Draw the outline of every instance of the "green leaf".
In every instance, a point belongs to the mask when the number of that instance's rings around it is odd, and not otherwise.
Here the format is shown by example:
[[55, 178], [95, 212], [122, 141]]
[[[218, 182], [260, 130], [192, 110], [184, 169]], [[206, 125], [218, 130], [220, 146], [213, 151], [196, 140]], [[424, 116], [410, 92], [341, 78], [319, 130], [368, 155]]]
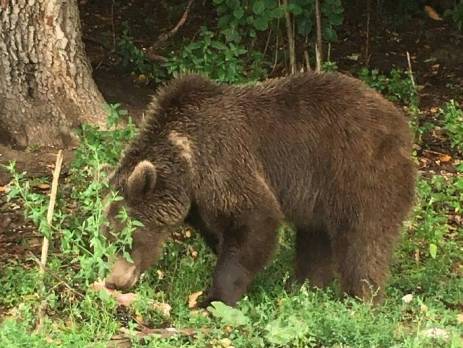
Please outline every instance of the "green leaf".
[[[267, 331], [266, 338], [270, 343], [283, 346], [286, 346], [293, 341], [299, 337], [306, 336], [307, 332], [307, 327], [305, 323], [292, 316], [284, 320], [280, 318], [272, 321], [266, 325], [265, 330]], [[310, 340], [310, 337], [307, 337], [307, 340]]]
[[298, 15], [300, 15], [303, 11], [302, 7], [297, 4], [293, 3], [289, 3], [287, 8], [289, 12], [290, 12], [297, 16]]
[[233, 16], [237, 19], [241, 19], [243, 17], [244, 13], [244, 11], [242, 7], [240, 7], [236, 8], [233, 12]]
[[212, 47], [219, 50], [227, 50], [227, 46], [223, 43], [219, 41], [212, 41], [211, 44]]
[[283, 17], [284, 13], [284, 9], [281, 7], [276, 7], [270, 11], [270, 17], [275, 18], [279, 18]]
[[224, 29], [224, 30], [228, 29], [228, 26], [232, 18], [230, 15], [224, 15], [219, 18], [217, 23], [218, 27]]
[[256, 1], [255, 1], [252, 7], [254, 14], [259, 15], [264, 12], [265, 8], [265, 6], [264, 1], [260, 0]]
[[258, 17], [254, 20], [253, 24], [256, 30], [263, 31], [268, 29], [268, 22], [267, 18], [262, 17]]
[[437, 255], [437, 245], [433, 243], [430, 243], [429, 247], [429, 251], [430, 255], [433, 259], [435, 259]]
[[250, 322], [249, 318], [245, 315], [238, 309], [229, 306], [219, 301], [213, 301], [209, 307], [207, 308], [210, 313], [215, 317], [221, 319], [223, 324], [228, 325], [235, 327], [248, 325]]
[[230, 29], [224, 30], [223, 33], [227, 42], [240, 42], [241, 38], [241, 37], [237, 30], [236, 30], [232, 28]]

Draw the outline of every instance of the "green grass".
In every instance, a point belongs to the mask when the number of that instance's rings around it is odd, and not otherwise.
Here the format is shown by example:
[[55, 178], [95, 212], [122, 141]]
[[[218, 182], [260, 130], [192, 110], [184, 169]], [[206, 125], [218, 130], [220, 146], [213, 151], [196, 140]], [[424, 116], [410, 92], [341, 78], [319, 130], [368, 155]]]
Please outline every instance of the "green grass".
[[[25, 214], [35, 222], [41, 232], [49, 235], [53, 240], [46, 276], [41, 280], [35, 263], [31, 260], [11, 261], [0, 273], [0, 307], [4, 309], [0, 324], [0, 347], [105, 347], [122, 326], [133, 332], [140, 322], [150, 328], [171, 327], [197, 329], [195, 338], [178, 335], [168, 338], [153, 336], [140, 340], [133, 335], [132, 346], [167, 347], [431, 347], [462, 347], [463, 323], [458, 319], [463, 309], [463, 230], [456, 217], [460, 217], [463, 203], [463, 167], [454, 175], [425, 175], [418, 178], [418, 196], [416, 210], [404, 228], [403, 237], [395, 255], [385, 303], [377, 308], [351, 298], [339, 299], [335, 286], [324, 290], [314, 290], [307, 287], [290, 287], [288, 278], [292, 275], [293, 235], [288, 228], [280, 230], [280, 247], [271, 264], [259, 275], [246, 296], [235, 310], [217, 303], [205, 317], [204, 312], [188, 309], [188, 297], [194, 292], [205, 289], [210, 281], [215, 258], [196, 234], [189, 235], [182, 231], [168, 243], [158, 264], [145, 274], [135, 290], [139, 299], [128, 309], [121, 308], [107, 294], [90, 291], [89, 285], [106, 274], [108, 266], [105, 260], [116, 252], [116, 248], [106, 243], [97, 229], [104, 221], [102, 196], [107, 190], [104, 176], [95, 175], [104, 162], [114, 163], [125, 143], [137, 133], [135, 127], [130, 123], [127, 128], [102, 132], [86, 125], [81, 131], [82, 143], [76, 154], [70, 176], [60, 187], [53, 230], [44, 226], [48, 196], [33, 191], [25, 178], [17, 173], [9, 195], [11, 199], [26, 206]], [[44, 300], [48, 303], [47, 314], [39, 331], [34, 331], [39, 305]], [[453, 120], [460, 110], [443, 107], [444, 120]], [[112, 106], [110, 115], [113, 126], [119, 118], [119, 106]], [[462, 136], [459, 129], [449, 132], [450, 140], [459, 142]], [[171, 308], [169, 314], [160, 310], [159, 303], [168, 304]]]

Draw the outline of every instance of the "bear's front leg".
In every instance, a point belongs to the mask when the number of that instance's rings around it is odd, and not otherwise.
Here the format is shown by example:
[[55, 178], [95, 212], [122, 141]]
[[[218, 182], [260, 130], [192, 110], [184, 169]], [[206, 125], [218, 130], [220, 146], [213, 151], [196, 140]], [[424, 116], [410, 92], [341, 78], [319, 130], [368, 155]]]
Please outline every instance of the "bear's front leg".
[[221, 301], [230, 306], [234, 306], [247, 290], [249, 285], [255, 277], [256, 273], [262, 270], [270, 259], [276, 243], [276, 232], [279, 222], [279, 215], [276, 213], [256, 211], [242, 213], [230, 221], [230, 227], [224, 232], [223, 239], [223, 243], [218, 258], [214, 273], [212, 286], [207, 293], [207, 298], [199, 305], [205, 307], [213, 301]]

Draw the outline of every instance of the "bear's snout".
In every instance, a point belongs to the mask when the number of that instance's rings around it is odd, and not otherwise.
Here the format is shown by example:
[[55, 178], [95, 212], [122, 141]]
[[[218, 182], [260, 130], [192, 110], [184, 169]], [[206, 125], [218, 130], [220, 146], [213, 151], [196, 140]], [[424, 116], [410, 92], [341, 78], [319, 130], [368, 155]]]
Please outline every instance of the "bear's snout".
[[128, 262], [122, 258], [118, 258], [114, 264], [111, 272], [109, 276], [105, 280], [105, 286], [109, 289], [127, 290], [133, 287], [139, 279], [140, 273], [137, 267], [133, 264]]

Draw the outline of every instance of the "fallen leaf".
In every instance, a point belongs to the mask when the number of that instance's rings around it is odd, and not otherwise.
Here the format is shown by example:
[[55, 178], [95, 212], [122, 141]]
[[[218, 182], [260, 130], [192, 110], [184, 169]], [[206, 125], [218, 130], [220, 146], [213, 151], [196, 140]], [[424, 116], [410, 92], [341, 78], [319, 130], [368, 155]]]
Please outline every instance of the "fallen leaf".
[[118, 304], [126, 307], [130, 306], [136, 299], [136, 294], [134, 293], [122, 293], [119, 291], [111, 289], [108, 289], [105, 285], [105, 284], [104, 280], [98, 280], [100, 281], [95, 281], [91, 286], [92, 289], [96, 291], [103, 291], [109, 294], [116, 300]]
[[449, 162], [453, 159], [452, 158], [450, 155], [446, 154], [443, 154], [439, 156], [439, 158], [440, 162], [446, 163], [444, 162]]
[[188, 249], [189, 252], [192, 258], [196, 258], [198, 256], [198, 252], [196, 250], [195, 251], [193, 247], [189, 246]]
[[146, 77], [144, 74], [141, 74], [137, 76], [137, 80], [140, 82], [142, 82], [146, 81], [147, 78]]
[[345, 57], [348, 59], [354, 61], [358, 61], [358, 60], [360, 56], [360, 54], [356, 53], [354, 53], [348, 56]]
[[164, 317], [170, 317], [171, 306], [167, 303], [159, 302], [155, 302], [152, 304], [152, 308], [157, 311], [161, 313]]
[[144, 319], [142, 315], [139, 314], [135, 316], [135, 320], [137, 323], [141, 323], [144, 324]]
[[448, 340], [450, 336], [448, 331], [440, 328], [431, 328], [429, 329], [423, 330], [421, 333], [422, 336], [432, 338], [439, 338], [444, 340]]
[[116, 292], [111, 293], [114, 294], [115, 294], [115, 298], [118, 303], [119, 304], [126, 307], [130, 306], [136, 299], [136, 294], [134, 293], [124, 293], [124, 294]]
[[402, 297], [402, 301], [407, 304], [411, 302], [413, 298], [413, 295], [411, 294], [406, 294], [406, 295]]
[[437, 21], [441, 21], [444, 20], [440, 16], [431, 6], [427, 5], [424, 8], [425, 11], [428, 16], [432, 19]]
[[199, 291], [192, 293], [188, 298], [188, 308], [193, 308], [197, 306], [197, 300], [203, 293], [203, 291]]
[[220, 343], [222, 347], [226, 348], [228, 347], [232, 347], [232, 341], [228, 338], [223, 338], [219, 340], [219, 344]]
[[111, 290], [106, 288], [104, 280], [97, 280], [99, 281], [95, 281], [91, 286], [92, 289], [96, 291], [100, 291], [104, 289], [108, 290], [109, 291], [113, 291]]
[[439, 108], [437, 107], [431, 107], [430, 110], [431, 113], [435, 113], [439, 112]]
[[6, 185], [4, 186], [0, 186], [0, 193], [4, 193], [7, 192], [7, 186]]
[[50, 187], [51, 186], [47, 183], [39, 183], [41, 184], [37, 184], [35, 187], [41, 190], [48, 190]]
[[158, 279], [161, 280], [163, 279], [165, 275], [164, 272], [160, 271], [162, 270], [157, 270], [156, 272], [158, 276]]

